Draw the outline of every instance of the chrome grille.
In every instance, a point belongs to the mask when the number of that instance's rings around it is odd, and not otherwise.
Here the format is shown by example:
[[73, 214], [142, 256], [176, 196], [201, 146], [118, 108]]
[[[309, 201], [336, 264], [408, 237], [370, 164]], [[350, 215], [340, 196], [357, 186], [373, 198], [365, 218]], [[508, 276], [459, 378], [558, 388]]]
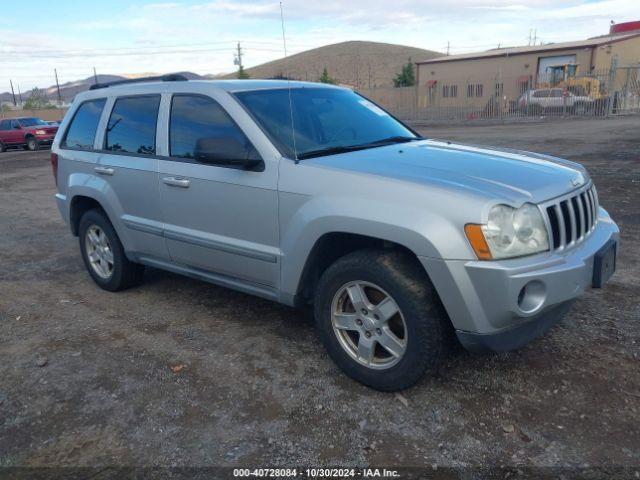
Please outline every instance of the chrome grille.
[[597, 223], [598, 201], [597, 194], [594, 186], [590, 185], [575, 194], [575, 192], [542, 205], [542, 210], [545, 215], [545, 220], [549, 234], [549, 244], [553, 250], [560, 250], [581, 242], [592, 232]]

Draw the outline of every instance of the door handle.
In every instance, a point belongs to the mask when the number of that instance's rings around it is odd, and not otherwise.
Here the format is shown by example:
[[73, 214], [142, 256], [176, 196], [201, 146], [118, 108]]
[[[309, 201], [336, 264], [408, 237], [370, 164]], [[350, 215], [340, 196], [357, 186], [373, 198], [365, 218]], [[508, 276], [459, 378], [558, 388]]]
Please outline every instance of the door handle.
[[113, 168], [106, 167], [101, 167], [99, 166], [94, 168], [94, 169], [98, 174], [105, 175], [110, 175], [108, 176], [114, 175], [115, 171]]
[[184, 178], [170, 177], [165, 177], [164, 179], [163, 177], [163, 181], [166, 185], [173, 186], [183, 188], [187, 188], [191, 185], [189, 180]]

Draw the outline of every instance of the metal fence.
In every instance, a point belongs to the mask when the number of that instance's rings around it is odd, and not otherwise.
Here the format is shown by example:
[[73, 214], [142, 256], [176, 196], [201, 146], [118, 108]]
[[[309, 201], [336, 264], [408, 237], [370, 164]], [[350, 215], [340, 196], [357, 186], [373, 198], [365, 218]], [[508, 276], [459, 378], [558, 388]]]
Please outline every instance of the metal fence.
[[375, 101], [403, 120], [432, 122], [445, 121], [467, 121], [487, 119], [500, 120], [525, 119], [543, 116], [578, 117], [600, 117], [625, 114], [640, 113], [640, 66], [628, 67], [618, 67], [602, 71], [593, 71], [585, 75], [577, 75], [570, 72], [556, 72], [552, 74], [511, 77], [503, 77], [500, 73], [482, 78], [450, 79], [430, 80], [418, 86], [401, 88], [383, 87], [359, 90], [359, 92]]

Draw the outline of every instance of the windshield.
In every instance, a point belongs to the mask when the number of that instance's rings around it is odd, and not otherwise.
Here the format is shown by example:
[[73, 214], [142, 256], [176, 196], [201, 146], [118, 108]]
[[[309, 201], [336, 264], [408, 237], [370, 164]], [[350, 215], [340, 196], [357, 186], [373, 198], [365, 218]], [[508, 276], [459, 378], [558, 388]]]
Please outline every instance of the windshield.
[[293, 112], [293, 129], [295, 133], [295, 149], [298, 159], [384, 145], [397, 142], [408, 141], [419, 138], [407, 128], [373, 103], [350, 90], [334, 88], [294, 88], [290, 90], [286, 89], [259, 90], [236, 93], [236, 97], [249, 111], [285, 155], [294, 158], [294, 147], [290, 109], [290, 99]]
[[40, 125], [48, 125], [44, 121], [38, 118], [24, 118], [19, 120], [20, 123], [22, 127], [30, 127]]

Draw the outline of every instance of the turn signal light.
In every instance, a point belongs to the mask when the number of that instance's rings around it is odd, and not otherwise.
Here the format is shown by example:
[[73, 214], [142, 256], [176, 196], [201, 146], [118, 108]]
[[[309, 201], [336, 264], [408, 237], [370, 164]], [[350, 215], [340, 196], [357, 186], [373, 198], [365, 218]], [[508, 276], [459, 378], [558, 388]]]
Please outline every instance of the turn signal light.
[[480, 225], [474, 224], [468, 224], [464, 227], [466, 236], [476, 255], [479, 260], [491, 260], [492, 256], [490, 250], [486, 241]]

